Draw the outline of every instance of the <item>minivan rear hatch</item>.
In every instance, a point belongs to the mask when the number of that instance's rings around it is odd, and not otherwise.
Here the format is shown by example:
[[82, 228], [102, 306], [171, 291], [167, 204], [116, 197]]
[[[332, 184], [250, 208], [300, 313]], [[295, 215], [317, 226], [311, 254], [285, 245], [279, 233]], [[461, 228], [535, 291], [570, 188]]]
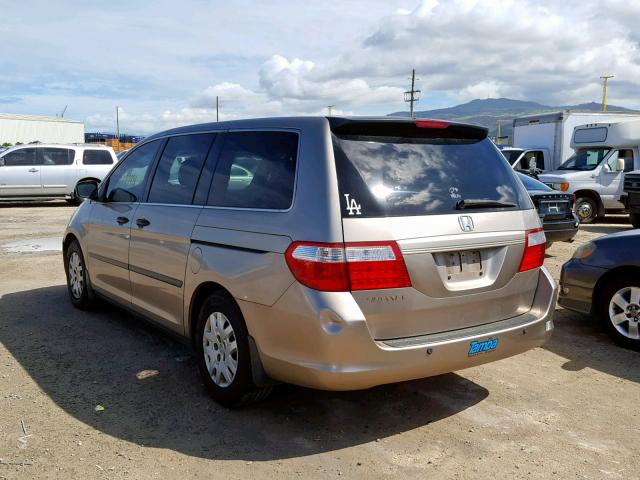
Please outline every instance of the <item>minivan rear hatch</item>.
[[496, 322], [527, 312], [532, 305], [538, 278], [538, 268], [521, 271], [527, 230], [539, 226], [531, 200], [504, 158], [487, 137], [487, 130], [479, 127], [431, 120], [357, 120], [330, 118], [345, 245], [356, 244], [361, 247], [370, 243], [379, 249], [380, 242], [396, 242], [409, 274], [411, 287], [402, 286], [364, 290], [353, 289], [353, 295], [366, 317], [369, 328], [375, 339], [390, 339], [432, 334]]

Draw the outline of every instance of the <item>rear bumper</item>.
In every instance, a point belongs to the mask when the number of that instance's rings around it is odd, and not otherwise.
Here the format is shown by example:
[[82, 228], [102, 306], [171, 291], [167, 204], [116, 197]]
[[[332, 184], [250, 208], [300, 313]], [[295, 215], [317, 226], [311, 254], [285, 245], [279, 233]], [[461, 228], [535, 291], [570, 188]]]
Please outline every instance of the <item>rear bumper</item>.
[[[345, 305], [344, 297], [320, 294], [295, 283], [273, 307], [267, 307], [240, 301], [250, 333], [255, 338], [265, 371], [273, 379], [309, 387], [328, 390], [352, 390], [437, 375], [478, 365], [512, 356], [542, 345], [547, 341], [553, 331], [553, 315], [557, 294], [557, 286], [546, 269], [541, 268], [534, 302], [530, 312], [499, 322], [432, 335], [381, 341], [373, 339], [357, 304]], [[497, 344], [494, 349], [474, 354], [471, 348], [474, 342], [486, 342], [491, 339]], [[280, 310], [277, 305], [285, 301], [288, 311]]]
[[577, 218], [554, 221], [543, 221], [543, 228], [548, 242], [571, 241], [577, 233], [579, 228], [579, 222]]

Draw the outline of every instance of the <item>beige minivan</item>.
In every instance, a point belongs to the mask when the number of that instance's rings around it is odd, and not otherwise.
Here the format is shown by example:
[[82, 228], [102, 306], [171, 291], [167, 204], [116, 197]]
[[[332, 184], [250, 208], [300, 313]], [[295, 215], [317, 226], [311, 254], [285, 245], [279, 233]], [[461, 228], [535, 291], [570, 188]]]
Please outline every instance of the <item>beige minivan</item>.
[[207, 391], [220, 403], [231, 406], [263, 398], [277, 381], [321, 389], [353, 390], [440, 374], [512, 356], [543, 344], [551, 336], [557, 287], [543, 264], [546, 242], [535, 208], [519, 180], [482, 128], [440, 121], [381, 118], [298, 117], [245, 120], [183, 127], [149, 137], [134, 148], [100, 184], [90, 180], [77, 185], [76, 194], [86, 199], [72, 217], [64, 237], [64, 256], [70, 299], [77, 308], [90, 308], [100, 296], [191, 340]]

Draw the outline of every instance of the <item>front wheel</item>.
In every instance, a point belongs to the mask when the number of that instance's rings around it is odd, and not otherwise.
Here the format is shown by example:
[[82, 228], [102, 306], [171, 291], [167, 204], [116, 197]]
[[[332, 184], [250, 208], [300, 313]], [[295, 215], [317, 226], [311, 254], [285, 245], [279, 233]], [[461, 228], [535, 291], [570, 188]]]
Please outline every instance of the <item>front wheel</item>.
[[228, 407], [235, 407], [259, 401], [267, 396], [272, 388], [258, 388], [253, 381], [248, 332], [241, 312], [233, 300], [221, 291], [210, 295], [204, 302], [199, 312], [196, 339], [196, 347], [198, 367], [203, 381], [210, 395], [219, 403]]
[[93, 297], [88, 280], [88, 273], [82, 252], [80, 246], [76, 240], [73, 240], [66, 251], [65, 258], [65, 270], [69, 296], [72, 303], [75, 307], [84, 310], [91, 308], [94, 302]]
[[623, 347], [640, 350], [640, 280], [630, 275], [625, 275], [610, 282], [604, 289], [599, 308], [599, 316], [612, 339]]
[[581, 197], [576, 200], [575, 208], [577, 217], [579, 218], [580, 223], [592, 223], [597, 217], [597, 204], [592, 198], [588, 197]]
[[630, 213], [630, 222], [634, 228], [640, 228], [640, 213]]

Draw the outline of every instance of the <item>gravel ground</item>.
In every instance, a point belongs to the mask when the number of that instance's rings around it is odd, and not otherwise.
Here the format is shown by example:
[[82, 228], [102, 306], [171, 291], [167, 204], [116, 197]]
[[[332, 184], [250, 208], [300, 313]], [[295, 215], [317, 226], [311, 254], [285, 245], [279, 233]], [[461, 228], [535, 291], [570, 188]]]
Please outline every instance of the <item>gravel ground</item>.
[[[73, 208], [57, 202], [28, 205], [0, 205], [0, 478], [321, 478], [558, 478], [640, 478], [638, 447], [640, 439], [640, 354], [619, 348], [588, 318], [558, 308], [554, 338], [544, 347], [491, 364], [433, 378], [347, 393], [320, 392], [291, 386], [279, 386], [266, 402], [241, 410], [229, 411], [210, 401], [199, 381], [189, 349], [123, 312], [107, 305], [94, 313], [77, 312], [67, 300], [60, 252], [46, 250], [54, 237], [60, 237]], [[545, 262], [557, 280], [561, 265], [579, 244], [604, 234], [630, 228], [625, 216], [613, 216], [603, 222], [582, 228], [574, 244], [554, 244]]]

